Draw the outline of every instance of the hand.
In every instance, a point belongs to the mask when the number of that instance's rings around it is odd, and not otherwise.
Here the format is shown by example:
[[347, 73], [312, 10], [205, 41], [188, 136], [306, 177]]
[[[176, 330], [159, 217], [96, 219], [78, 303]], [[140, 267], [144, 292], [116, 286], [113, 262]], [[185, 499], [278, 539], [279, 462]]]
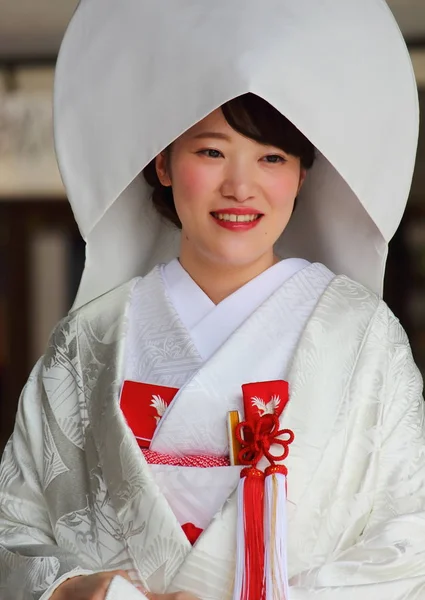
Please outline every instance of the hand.
[[[114, 577], [121, 576], [132, 584], [132, 582], [127, 572], [119, 570], [117, 571], [104, 572], [83, 576], [77, 576], [67, 580], [60, 585], [51, 596], [51, 600], [104, 600], [110, 584]], [[199, 600], [191, 594], [184, 592], [180, 592], [169, 594], [158, 594], [147, 592], [138, 587], [138, 589], [150, 600]]]
[[[51, 597], [51, 600], [105, 600], [106, 594], [113, 577], [120, 576], [132, 583], [130, 578], [127, 572], [120, 570], [116, 571], [102, 572], [91, 575], [76, 576], [65, 581], [57, 588]], [[186, 600], [185, 597], [180, 600]]]

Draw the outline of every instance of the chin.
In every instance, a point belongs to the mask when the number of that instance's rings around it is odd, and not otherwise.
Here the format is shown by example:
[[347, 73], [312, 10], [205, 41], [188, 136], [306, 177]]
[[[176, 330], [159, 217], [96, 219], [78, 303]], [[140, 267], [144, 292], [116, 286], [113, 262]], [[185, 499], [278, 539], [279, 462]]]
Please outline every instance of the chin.
[[212, 258], [215, 263], [230, 268], [240, 268], [247, 267], [258, 262], [264, 255], [264, 253], [253, 254], [252, 252], [246, 251], [244, 252], [239, 249], [235, 252], [228, 251], [215, 254]]

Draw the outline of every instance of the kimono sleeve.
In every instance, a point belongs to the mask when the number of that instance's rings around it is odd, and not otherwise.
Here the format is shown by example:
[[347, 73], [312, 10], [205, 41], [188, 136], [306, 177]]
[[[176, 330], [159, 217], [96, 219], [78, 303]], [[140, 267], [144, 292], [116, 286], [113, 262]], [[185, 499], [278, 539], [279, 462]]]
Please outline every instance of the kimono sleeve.
[[379, 432], [379, 472], [373, 509], [364, 532], [354, 545], [328, 563], [300, 574], [291, 579], [289, 600], [310, 600], [317, 597], [326, 600], [412, 600], [425, 598], [425, 433], [424, 404], [422, 396], [422, 379], [414, 363], [406, 337], [399, 324], [393, 322], [393, 332], [388, 364]]
[[44, 494], [42, 465], [45, 454], [42, 408], [43, 386], [43, 358], [35, 367], [21, 395], [13, 434], [4, 451], [0, 470], [0, 600], [29, 600], [48, 599], [61, 580], [71, 576], [90, 572], [83, 569], [77, 556], [61, 548], [56, 544], [49, 507]]

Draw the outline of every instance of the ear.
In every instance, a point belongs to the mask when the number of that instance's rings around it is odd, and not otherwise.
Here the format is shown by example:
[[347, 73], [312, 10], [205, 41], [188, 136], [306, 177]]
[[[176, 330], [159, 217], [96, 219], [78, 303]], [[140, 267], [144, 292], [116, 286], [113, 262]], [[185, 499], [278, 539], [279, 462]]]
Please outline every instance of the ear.
[[170, 187], [172, 183], [169, 172], [169, 158], [166, 151], [164, 149], [155, 159], [155, 166], [157, 175], [160, 182], [164, 187]]
[[301, 166], [299, 183], [297, 194], [298, 197], [299, 192], [300, 192], [306, 178], [307, 174], [307, 169], [306, 169], [302, 167]]

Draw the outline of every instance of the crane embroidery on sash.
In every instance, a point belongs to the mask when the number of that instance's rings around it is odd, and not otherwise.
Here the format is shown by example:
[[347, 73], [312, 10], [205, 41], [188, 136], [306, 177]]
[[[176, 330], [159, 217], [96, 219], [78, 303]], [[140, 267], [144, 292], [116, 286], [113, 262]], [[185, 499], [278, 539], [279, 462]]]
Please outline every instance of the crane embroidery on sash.
[[168, 406], [164, 399], [159, 395], [155, 393], [152, 397], [152, 400], [150, 406], [156, 410], [157, 414], [158, 415], [154, 415], [154, 419], [155, 419], [157, 425], [167, 409]]
[[270, 401], [266, 402], [261, 398], [255, 396], [251, 398], [252, 405], [258, 409], [260, 416], [267, 414], [275, 414], [280, 405], [281, 401], [280, 396], [274, 394]]

